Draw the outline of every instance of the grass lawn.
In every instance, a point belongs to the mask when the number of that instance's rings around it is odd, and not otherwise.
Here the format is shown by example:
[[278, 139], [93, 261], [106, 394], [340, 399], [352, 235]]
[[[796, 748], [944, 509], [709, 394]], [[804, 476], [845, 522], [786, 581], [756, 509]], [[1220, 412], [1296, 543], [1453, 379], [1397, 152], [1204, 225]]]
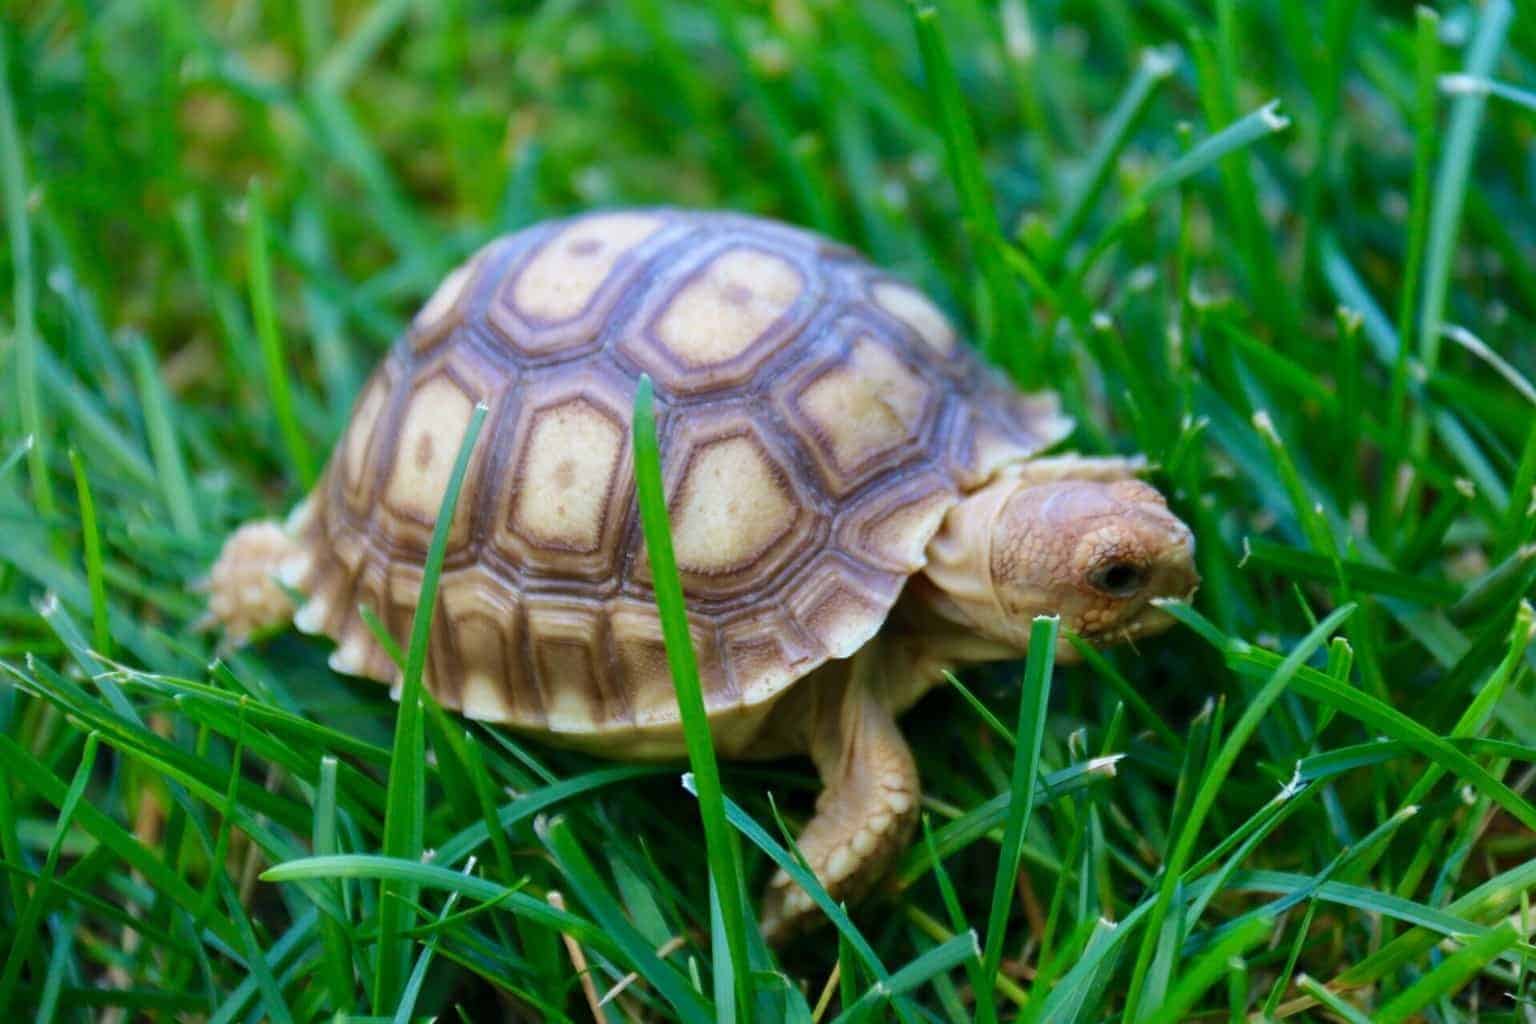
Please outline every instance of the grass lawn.
[[[0, 1008], [36, 1020], [591, 1019], [611, 1021], [1529, 1021], [1536, 1018], [1529, 941], [1536, 924], [1536, 694], [1530, 597], [1536, 575], [1536, 7], [1528, 0], [1451, 3], [1435, 11], [1382, 1], [954, 0], [931, 10], [892, 0], [677, 3], [38, 0], [3, 5], [0, 135]], [[930, 696], [906, 722], [925, 784], [925, 831], [879, 895], [778, 957], [756, 939], [756, 893], [811, 809], [816, 779], [807, 761], [701, 768], [691, 797], [676, 766], [629, 766], [553, 751], [328, 671], [328, 644], [287, 631], [219, 661], [192, 583], [236, 523], [289, 510], [314, 482], [365, 375], [444, 274], [488, 238], [558, 213], [634, 202], [733, 207], [820, 228], [919, 283], [1022, 385], [1058, 389], [1088, 453], [1140, 453], [1198, 539], [1204, 587], [1170, 634], [1051, 671], [1044, 659], [974, 673]]]

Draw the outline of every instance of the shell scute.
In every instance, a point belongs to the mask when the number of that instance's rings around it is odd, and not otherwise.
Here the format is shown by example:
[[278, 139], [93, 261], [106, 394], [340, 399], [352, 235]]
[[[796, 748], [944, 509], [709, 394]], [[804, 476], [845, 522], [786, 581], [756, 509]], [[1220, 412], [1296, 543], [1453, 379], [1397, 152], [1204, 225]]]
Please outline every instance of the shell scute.
[[527, 638], [533, 670], [538, 679], [545, 726], [554, 733], [578, 733], [624, 725], [633, 721], [628, 692], [608, 670], [606, 624], [600, 607], [585, 601], [548, 597], [530, 602], [527, 620]]
[[612, 580], [620, 569], [624, 516], [634, 484], [629, 429], [632, 384], [595, 370], [570, 371], [552, 375], [548, 382], [534, 380], [519, 390], [515, 418], [505, 434], [506, 467], [493, 498], [494, 528], [488, 537], [501, 557], [530, 571], [594, 581]]
[[507, 270], [490, 303], [487, 327], [515, 356], [568, 358], [597, 344], [610, 313], [636, 279], [646, 274], [649, 257], [688, 228], [663, 212], [620, 211], [591, 214], [542, 229], [542, 237]]
[[824, 292], [822, 279], [800, 254], [792, 252], [766, 238], [724, 236], [660, 271], [642, 306], [636, 311], [630, 328], [621, 332], [619, 350], [665, 389], [680, 396], [716, 392], [744, 384], [800, 334], [816, 312]]
[[831, 349], [830, 361], [812, 364], [805, 373], [792, 376], [773, 388], [791, 423], [813, 451], [825, 485], [838, 495], [848, 494], [876, 474], [903, 461], [919, 457], [929, 442], [942, 398], [941, 386], [926, 379], [918, 367], [904, 360], [899, 350], [885, 343], [870, 329], [856, 321], [839, 326], [843, 334]]
[[[457, 373], [442, 369], [418, 379], [405, 397], [393, 435], [393, 448], [384, 459], [388, 464], [379, 498], [381, 524], [392, 541], [403, 548], [425, 553], [459, 451], [477, 403], [487, 398], [489, 383], [472, 367]], [[480, 470], [486, 459], [486, 447], [480, 444], [472, 458], [459, 499], [459, 509], [473, 509], [484, 473]], [[449, 538], [449, 551], [458, 551], [469, 542], [472, 515], [456, 514]]]

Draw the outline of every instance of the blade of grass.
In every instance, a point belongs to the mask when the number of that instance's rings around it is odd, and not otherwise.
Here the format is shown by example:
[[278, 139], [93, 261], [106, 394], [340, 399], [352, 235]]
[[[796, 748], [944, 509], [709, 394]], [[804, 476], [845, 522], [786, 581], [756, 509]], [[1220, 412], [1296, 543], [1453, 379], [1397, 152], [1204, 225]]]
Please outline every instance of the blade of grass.
[[263, 356], [263, 368], [273, 415], [285, 445], [290, 464], [302, 489], [307, 492], [313, 488], [316, 476], [311, 450], [295, 412], [287, 360], [282, 335], [278, 325], [269, 254], [267, 216], [263, 191], [259, 179], [252, 179], [246, 198], [246, 255], [248, 266], [250, 299], [257, 333]]
[[1329, 990], [1315, 979], [1305, 974], [1296, 977], [1296, 987], [1316, 1000], [1322, 1005], [1337, 1015], [1348, 1024], [1372, 1024], [1372, 1019], [1357, 1008]]
[[[1269, 679], [1249, 704], [1216, 755], [1193, 800], [1190, 812], [1175, 838], [1172, 851], [1165, 861], [1161, 886], [1142, 940], [1129, 988], [1123, 1020], [1138, 1021], [1141, 995], [1161, 931], [1161, 925], [1171, 903], [1174, 891], [1207, 816], [1238, 755], [1265, 714], [1291, 684], [1306, 661], [1356, 609], [1352, 603], [1335, 610], [1307, 635], [1273, 672]], [[1167, 608], [1177, 614], [1175, 604]]]
[[0, 1006], [10, 1006], [24, 965], [31, 956], [41, 923], [53, 893], [53, 883], [60, 854], [74, 816], [94, 767], [99, 735], [93, 731], [87, 737], [79, 764], [59, 810], [54, 837], [50, 844], [32, 896], [20, 913], [14, 927], [12, 944], [0, 974]]
[[1014, 736], [989, 708], [958, 679], [953, 672], [945, 671], [943, 676], [950, 686], [960, 693], [966, 702], [988, 727], [1011, 747], [1016, 746]]
[[[462, 484], [487, 412], [486, 404], [478, 402], [468, 423], [435, 522], [413, 620], [403, 678], [387, 790], [383, 846], [384, 855], [405, 860], [421, 858], [425, 809], [425, 739], [423, 679], [431, 623], [435, 612], [438, 583]], [[384, 1014], [399, 998], [410, 945], [402, 934], [414, 926], [414, 888], [383, 883], [379, 895], [379, 934], [373, 1002], [374, 1013]]]
[[388, 881], [418, 889], [437, 889], [457, 893], [482, 903], [495, 903], [514, 914], [525, 917], [542, 927], [572, 934], [584, 945], [594, 948], [608, 958], [623, 959], [621, 949], [601, 927], [576, 914], [554, 908], [543, 900], [504, 885], [437, 865], [376, 855], [346, 854], [347, 855], [303, 857], [279, 863], [261, 872], [260, 880], [273, 883], [306, 882], [339, 879]]
[[[1418, 321], [1418, 344], [1419, 366], [1415, 372], [1430, 380], [1439, 367], [1439, 353], [1462, 210], [1468, 189], [1470, 173], [1487, 96], [1479, 91], [1455, 96], [1433, 185], [1428, 217], [1423, 268], [1424, 293]], [[1501, 50], [1514, 12], [1509, 0], [1492, 0], [1479, 11], [1476, 30], [1468, 47], [1464, 73], [1475, 78], [1489, 78]], [[1427, 447], [1431, 419], [1422, 407], [1412, 421], [1409, 442], [1410, 451], [1421, 455]], [[1416, 499], [1421, 483], [1416, 476], [1403, 507], [1402, 522], [1411, 527], [1418, 519]]]
[[111, 659], [113, 655], [105, 582], [103, 576], [101, 542], [94, 499], [82, 460], [76, 450], [70, 449], [68, 455], [74, 473], [80, 517], [85, 564], [91, 599], [94, 647], [104, 659]]
[[1059, 619], [1053, 616], [1039, 616], [1032, 623], [1021, 698], [1013, 771], [1010, 785], [1009, 806], [999, 863], [995, 877], [976, 999], [978, 1020], [986, 1024], [997, 1019], [992, 984], [1001, 963], [1007, 921], [1017, 883], [1025, 836], [1035, 803], [1036, 784], [1055, 657]]
[[736, 1005], [743, 1012], [753, 1004], [746, 936], [747, 920], [742, 894], [740, 856], [733, 832], [727, 827], [724, 796], [688, 622], [683, 590], [675, 559], [664, 491], [652, 384], [648, 375], [641, 375], [635, 396], [633, 414], [633, 438], [638, 502], [669, 665], [674, 685], [705, 836], [706, 856], [719, 893], [727, 947], [715, 954], [728, 953], [733, 964]]
[[[320, 976], [329, 990], [329, 1006], [338, 1013], [353, 1013], [356, 1006], [352, 952], [347, 929], [342, 922], [322, 912], [320, 918], [323, 947]], [[334, 856], [340, 853], [337, 835], [337, 759], [333, 756], [326, 756], [321, 759], [320, 780], [315, 795], [315, 815], [312, 842], [317, 856]], [[347, 903], [342, 881], [336, 880], [327, 885], [332, 901], [336, 907], [345, 907]]]
[[51, 521], [58, 512], [48, 471], [48, 432], [44, 427], [43, 411], [39, 401], [38, 362], [38, 339], [36, 319], [36, 282], [22, 141], [10, 81], [8, 53], [11, 47], [11, 30], [0, 32], [0, 175], [13, 275], [13, 311], [16, 349], [15, 384], [22, 433], [34, 441], [27, 454], [33, 502], [41, 518]]
[[[622, 962], [638, 973], [668, 1001], [686, 1024], [704, 1024], [711, 1019], [710, 1009], [698, 993], [686, 983], [682, 975], [658, 957], [648, 942], [622, 914], [619, 903], [606, 893], [606, 889], [563, 817], [551, 820], [539, 819], [534, 828], [551, 852], [577, 896], [592, 914], [603, 932], [622, 953]], [[746, 965], [743, 958], [732, 963]], [[745, 976], [745, 966], [737, 972]]]
[[1180, 55], [1175, 48], [1146, 50], [1141, 56], [1133, 79], [1107, 118], [1093, 149], [1088, 155], [1081, 182], [1067, 203], [1054, 239], [1052, 262], [1057, 262], [1076, 236], [1102, 193], [1116, 161], [1144, 114], [1158, 86], [1176, 71]]
[[[1004, 791], [934, 831], [935, 847], [940, 857], [948, 857], [1004, 825], [1011, 806], [1012, 792]], [[1052, 773], [1040, 781], [1035, 799], [1043, 804], [1053, 802], [1078, 791], [1089, 785], [1113, 778], [1122, 755], [1112, 755], [1107, 757], [1097, 757]], [[936, 864], [925, 846], [908, 851], [892, 871], [893, 881], [898, 890], [909, 888]], [[1050, 865], [1054, 871], [1060, 865]]]
[[1242, 954], [1267, 936], [1273, 928], [1273, 919], [1262, 916], [1250, 919], [1241, 926], [1230, 930], [1223, 938], [1182, 970], [1178, 979], [1164, 1000], [1145, 1018], [1153, 1024], [1170, 1024], [1189, 1019], [1187, 1015], [1202, 995], [1224, 975], [1231, 959]]
[[[841, 906], [834, 902], [815, 876], [798, 858], [777, 842], [755, 820], [732, 801], [724, 797], [725, 814], [730, 824], [750, 842], [761, 850], [811, 896], [833, 925], [858, 955], [866, 968], [878, 980], [889, 978], [889, 973], [878, 955]], [[694, 781], [691, 775], [683, 777], [684, 788], [693, 793]]]
[[860, 1019], [874, 1007], [902, 994], [908, 993], [937, 975], [974, 960], [980, 953], [975, 932], [967, 931], [919, 956], [887, 979], [877, 980], [855, 1003], [845, 1008], [835, 1021], [841, 1024]]
[[922, 61], [940, 121], [951, 180], [958, 193], [962, 217], [982, 279], [984, 301], [976, 316], [983, 335], [983, 351], [991, 362], [1006, 368], [1016, 381], [1026, 385], [1038, 383], [1046, 372], [1025, 312], [1024, 299], [1002, 259], [1004, 241], [976, 138], [936, 8], [925, 4], [913, 4], [912, 13]]
[[[434, 931], [422, 948], [413, 967], [393, 1016], [393, 1024], [410, 1024], [429, 968], [438, 948], [442, 933]], [[461, 894], [454, 892], [449, 895], [438, 917], [439, 924], [450, 918]], [[475, 863], [472, 857], [466, 864], [462, 872], [467, 875], [473, 872]]]
[[176, 418], [157, 363], [147, 341], [141, 337], [135, 337], [129, 346], [131, 359], [156, 471], [165, 504], [176, 532], [189, 541], [200, 538], [200, 528], [196, 502], [192, 494], [182, 447], [175, 426]]
[[1398, 1024], [1413, 1018], [1425, 1007], [1458, 991], [1489, 964], [1519, 940], [1519, 934], [1510, 923], [1504, 922], [1496, 928], [1471, 940], [1384, 1005], [1373, 1017], [1376, 1024]]

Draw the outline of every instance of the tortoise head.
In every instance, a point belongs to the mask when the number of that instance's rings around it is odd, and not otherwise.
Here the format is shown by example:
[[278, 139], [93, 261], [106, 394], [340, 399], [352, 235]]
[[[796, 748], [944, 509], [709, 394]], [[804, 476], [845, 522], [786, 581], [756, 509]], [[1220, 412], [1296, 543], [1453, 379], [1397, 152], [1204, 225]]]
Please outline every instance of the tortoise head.
[[[1058, 614], [1063, 632], [1073, 632], [1098, 646], [1127, 641], [1165, 630], [1174, 620], [1153, 602], [1159, 598], [1189, 598], [1201, 582], [1194, 564], [1194, 539], [1188, 527], [1170, 512], [1160, 492], [1138, 479], [1058, 479], [1039, 482], [1026, 477], [1000, 479], [958, 503], [930, 548], [930, 563], [925, 571], [938, 590], [937, 610], [995, 641], [1023, 651], [1035, 615]], [[1057, 657], [1075, 659], [1075, 650], [1063, 640]]]

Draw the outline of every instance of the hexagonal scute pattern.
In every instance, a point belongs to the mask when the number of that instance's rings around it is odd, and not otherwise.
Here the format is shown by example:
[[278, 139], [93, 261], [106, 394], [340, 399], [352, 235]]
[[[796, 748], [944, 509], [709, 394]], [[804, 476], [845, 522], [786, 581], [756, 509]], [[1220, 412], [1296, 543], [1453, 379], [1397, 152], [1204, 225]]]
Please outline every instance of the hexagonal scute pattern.
[[594, 343], [603, 330], [608, 313], [634, 279], [644, 271], [644, 253], [664, 234], [670, 219], [662, 212], [623, 211], [587, 215], [565, 223], [532, 249], [526, 257], [513, 260], [513, 267], [498, 288], [490, 309], [490, 327], [515, 349], [534, 356], [551, 355]]
[[526, 649], [535, 675], [546, 728], [555, 733], [582, 733], [632, 722], [630, 694], [609, 669], [606, 634], [608, 627], [604, 608], [595, 602], [549, 597], [529, 602]]
[[635, 321], [620, 332], [622, 351], [667, 390], [684, 395], [721, 390], [745, 383], [765, 364], [797, 341], [816, 311], [823, 288], [807, 261], [776, 250], [766, 238], [704, 248], [704, 254], [678, 270], [661, 272], [635, 315]]
[[[425, 553], [462, 442], [480, 395], [467, 390], [465, 385], [448, 373], [438, 373], [416, 383], [395, 426], [395, 445], [381, 497], [394, 541], [409, 546], [417, 546]], [[452, 550], [467, 542], [471, 516], [465, 511], [473, 508], [480, 475], [474, 463], [484, 463], [485, 446], [478, 446], [459, 498], [460, 514], [455, 515], [449, 541]]]
[[956, 486], [949, 475], [930, 469], [898, 477], [889, 485], [861, 493], [856, 501], [839, 516], [835, 538], [837, 548], [852, 553], [869, 566], [906, 576], [918, 570], [926, 561], [926, 545], [958, 498]]
[[800, 274], [788, 260], [760, 249], [742, 247], [731, 249], [715, 257], [682, 286], [658, 316], [652, 329], [656, 338], [684, 367], [708, 367], [731, 361], [741, 355], [793, 306], [805, 288]]
[[597, 548], [610, 510], [617, 472], [625, 452], [626, 438], [622, 422], [585, 398], [579, 397], [537, 411], [516, 473], [518, 486], [511, 517], [515, 529], [536, 546], [576, 552], [590, 552]]
[[512, 564], [560, 578], [612, 582], [620, 570], [620, 544], [633, 481], [629, 428], [631, 396], [622, 389], [633, 385], [593, 367], [585, 372], [560, 373], [557, 381], [546, 385], [540, 377], [524, 382], [513, 397], [515, 418], [500, 441], [507, 461], [492, 502], [494, 527], [488, 536], [500, 556]]
[[858, 484], [870, 471], [912, 452], [925, 441], [924, 424], [932, 421], [937, 404], [932, 387], [915, 369], [902, 361], [893, 349], [868, 334], [859, 334], [850, 345], [845, 358], [816, 375], [808, 383], [793, 390], [790, 397], [809, 440], [820, 455], [819, 462], [829, 485], [841, 494]]
[[302, 546], [283, 576], [308, 595], [295, 624], [336, 639], [335, 667], [398, 685], [399, 673], [357, 614], [359, 602], [373, 608], [396, 641], [407, 643], [434, 521], [476, 400], [492, 406], [455, 514], [428, 651], [426, 682], [445, 705], [606, 753], [657, 756], [681, 752], [678, 714], [635, 503], [631, 411], [639, 372], [655, 377], [668, 509], [707, 704], [733, 743], [742, 742], [784, 689], [829, 658], [846, 656], [876, 632], [957, 496], [991, 471], [1058, 439], [1071, 426], [1046, 396], [1023, 396], [971, 355], [940, 310], [923, 296], [814, 233], [745, 216], [657, 209], [597, 213], [539, 226], [495, 241], [445, 279], [361, 394], [317, 492], [291, 525]]
[[732, 576], [768, 569], [779, 560], [777, 550], [805, 512], [784, 468], [775, 461], [759, 436], [750, 431], [705, 440], [687, 454], [683, 478], [669, 501], [674, 549], [680, 571], [687, 576], [704, 578]]
[[[612, 663], [629, 701], [630, 722], [639, 729], [649, 729], [677, 722], [677, 700], [660, 624], [652, 601], [622, 597], [606, 605], [614, 657]], [[690, 615], [690, 633], [698, 662], [707, 708], [731, 707], [739, 696], [723, 683], [713, 625]]]

